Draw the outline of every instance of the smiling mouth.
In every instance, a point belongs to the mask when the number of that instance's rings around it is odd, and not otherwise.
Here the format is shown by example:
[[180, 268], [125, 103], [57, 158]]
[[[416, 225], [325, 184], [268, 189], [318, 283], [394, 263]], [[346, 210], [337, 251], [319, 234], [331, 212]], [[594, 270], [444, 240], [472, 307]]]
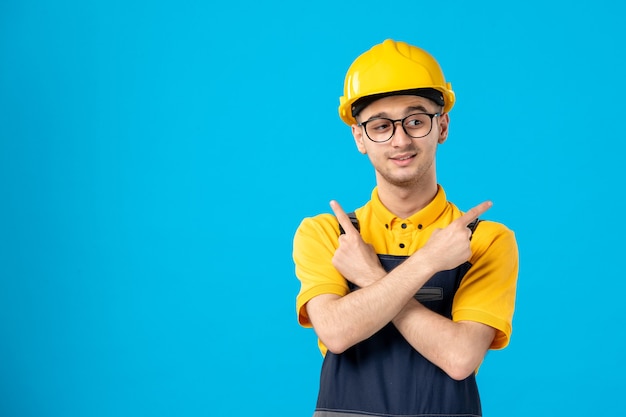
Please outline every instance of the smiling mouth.
[[411, 159], [415, 157], [415, 154], [411, 154], [409, 155], [405, 155], [401, 156], [393, 157], [390, 159], [397, 161], [406, 161]]

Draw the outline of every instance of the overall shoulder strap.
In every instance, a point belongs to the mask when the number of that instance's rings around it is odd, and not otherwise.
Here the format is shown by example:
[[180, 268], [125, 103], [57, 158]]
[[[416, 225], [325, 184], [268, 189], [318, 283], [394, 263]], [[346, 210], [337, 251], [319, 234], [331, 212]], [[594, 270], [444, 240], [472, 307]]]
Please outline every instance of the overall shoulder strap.
[[478, 224], [481, 220], [478, 218], [476, 219], [467, 225], [467, 226], [472, 232], [472, 234], [475, 230]]
[[[348, 218], [349, 217], [353, 225], [357, 231], [361, 231], [360, 230], [359, 222], [356, 216], [355, 212], [351, 212], [349, 213], [348, 214]], [[339, 225], [340, 233], [341, 234], [345, 234], [345, 231], [341, 225]]]

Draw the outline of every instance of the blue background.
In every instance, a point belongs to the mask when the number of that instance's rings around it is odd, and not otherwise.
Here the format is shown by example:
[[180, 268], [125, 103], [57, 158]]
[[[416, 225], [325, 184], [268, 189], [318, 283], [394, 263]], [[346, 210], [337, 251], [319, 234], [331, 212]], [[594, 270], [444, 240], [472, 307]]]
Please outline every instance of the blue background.
[[388, 37], [423, 46], [437, 57], [457, 95], [449, 140], [439, 149], [439, 178], [451, 200], [464, 210], [489, 197], [496, 203], [487, 215], [516, 231], [521, 257], [518, 297], [512, 342], [506, 350], [490, 352], [479, 374], [485, 416], [619, 414], [624, 385], [623, 290], [624, 222], [621, 211], [624, 171], [622, 158], [625, 60], [623, 15], [616, 1], [439, 2], [304, 2], [98, 1], [55, 1], [5, 0], [0, 3], [0, 416], [309, 416], [314, 408], [320, 362], [313, 332], [297, 326], [294, 302], [299, 286], [292, 269], [291, 239], [302, 217], [329, 211], [328, 200], [335, 198], [351, 210], [367, 201], [375, 181], [368, 160], [355, 150], [349, 131], [336, 115], [346, 70], [356, 56]]

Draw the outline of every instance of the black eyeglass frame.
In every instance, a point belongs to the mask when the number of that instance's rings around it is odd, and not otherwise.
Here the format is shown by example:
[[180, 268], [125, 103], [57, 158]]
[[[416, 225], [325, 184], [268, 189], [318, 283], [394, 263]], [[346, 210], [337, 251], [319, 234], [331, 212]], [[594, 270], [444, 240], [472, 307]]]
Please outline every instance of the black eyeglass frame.
[[[440, 112], [435, 113], [413, 113], [401, 119], [392, 119], [380, 117], [373, 118], [363, 122], [358, 123], [357, 126], [362, 127], [364, 130], [369, 140], [375, 143], [382, 143], [387, 142], [392, 139], [395, 134], [396, 128], [396, 123], [400, 122], [403, 130], [410, 138], [416, 139], [424, 137], [429, 135], [432, 130], [433, 124], [433, 118], [441, 116]], [[425, 134], [420, 136], [413, 136], [407, 132], [406, 126], [404, 124], [405, 120], [416, 115], [426, 115], [430, 117], [430, 127], [429, 131]], [[391, 134], [389, 138], [385, 140], [379, 141], [372, 139], [369, 135], [367, 131], [366, 125], [370, 122], [379, 120], [385, 120], [391, 122], [392, 126], [393, 126]]]

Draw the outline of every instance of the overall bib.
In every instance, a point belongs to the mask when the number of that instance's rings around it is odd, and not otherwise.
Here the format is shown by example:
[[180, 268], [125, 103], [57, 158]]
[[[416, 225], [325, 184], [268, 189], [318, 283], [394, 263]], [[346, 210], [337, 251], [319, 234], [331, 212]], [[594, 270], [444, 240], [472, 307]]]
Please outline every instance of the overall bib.
[[[397, 416], [473, 417], [482, 415], [479, 394], [474, 374], [461, 381], [454, 380], [438, 367], [426, 359], [406, 341], [393, 324], [389, 323], [377, 333], [340, 354], [327, 353], [322, 366], [318, 399], [314, 417]], [[414, 297], [426, 307], [446, 317], [451, 319], [452, 300], [462, 278], [472, 265], [467, 262], [452, 270], [439, 272], [430, 279]], [[378, 255], [382, 265], [388, 272], [404, 261], [407, 257]], [[351, 291], [359, 291], [352, 284]]]

